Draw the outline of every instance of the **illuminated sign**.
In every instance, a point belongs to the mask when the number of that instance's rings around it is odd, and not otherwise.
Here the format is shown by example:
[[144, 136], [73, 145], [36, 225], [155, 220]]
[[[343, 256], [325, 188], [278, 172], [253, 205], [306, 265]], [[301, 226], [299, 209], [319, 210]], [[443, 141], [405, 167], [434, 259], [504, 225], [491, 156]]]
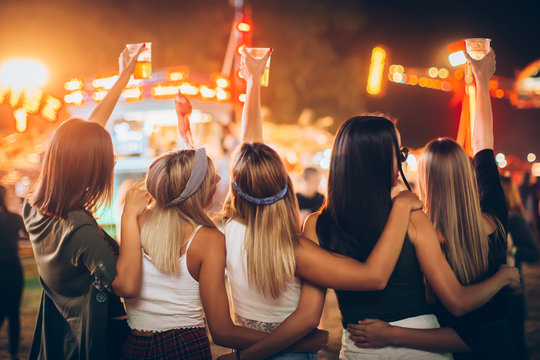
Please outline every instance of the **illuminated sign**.
[[41, 113], [42, 117], [51, 122], [52, 122], [56, 121], [58, 117], [58, 113], [62, 106], [62, 102], [58, 99], [50, 95], [48, 95], [45, 101], [45, 103], [41, 111]]
[[375, 47], [372, 52], [371, 62], [369, 71], [367, 87], [367, 91], [369, 94], [376, 95], [380, 93], [381, 91], [383, 75], [384, 68], [386, 56], [386, 51], [380, 47]]

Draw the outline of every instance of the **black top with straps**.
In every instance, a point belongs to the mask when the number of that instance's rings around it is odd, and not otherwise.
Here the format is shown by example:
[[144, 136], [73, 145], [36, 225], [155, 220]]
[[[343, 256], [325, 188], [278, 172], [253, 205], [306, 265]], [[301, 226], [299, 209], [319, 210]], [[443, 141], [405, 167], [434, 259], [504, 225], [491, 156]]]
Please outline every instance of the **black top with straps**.
[[[356, 323], [366, 318], [375, 318], [389, 322], [432, 313], [426, 299], [423, 278], [414, 248], [407, 236], [395, 268], [384, 290], [378, 291], [336, 291], [338, 302], [342, 316], [342, 324], [345, 329], [349, 323]], [[317, 221], [316, 228], [318, 238], [322, 247], [327, 249], [329, 234], [332, 228], [330, 216], [323, 210]]]

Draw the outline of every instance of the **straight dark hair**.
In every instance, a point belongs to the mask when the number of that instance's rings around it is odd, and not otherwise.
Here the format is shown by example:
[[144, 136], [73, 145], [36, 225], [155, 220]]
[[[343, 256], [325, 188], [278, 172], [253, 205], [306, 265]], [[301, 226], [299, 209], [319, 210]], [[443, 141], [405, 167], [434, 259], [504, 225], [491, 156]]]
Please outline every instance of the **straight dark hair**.
[[54, 133], [46, 152], [40, 176], [35, 189], [29, 200], [31, 205], [35, 206], [42, 213], [52, 217], [65, 219], [70, 211], [84, 210], [92, 214], [99, 205], [106, 201], [110, 201], [112, 194], [114, 155], [112, 141], [108, 132], [99, 124], [79, 119], [69, 119], [59, 126]]
[[397, 170], [401, 171], [401, 164], [398, 160], [399, 148], [395, 126], [391, 120], [381, 116], [358, 116], [349, 119], [341, 125], [335, 138], [331, 158], [328, 183], [328, 197], [323, 213], [330, 225], [326, 234], [322, 234], [321, 244], [324, 248], [361, 260], [365, 260], [375, 245], [383, 230], [392, 206], [391, 189], [398, 179], [393, 159], [397, 160]]

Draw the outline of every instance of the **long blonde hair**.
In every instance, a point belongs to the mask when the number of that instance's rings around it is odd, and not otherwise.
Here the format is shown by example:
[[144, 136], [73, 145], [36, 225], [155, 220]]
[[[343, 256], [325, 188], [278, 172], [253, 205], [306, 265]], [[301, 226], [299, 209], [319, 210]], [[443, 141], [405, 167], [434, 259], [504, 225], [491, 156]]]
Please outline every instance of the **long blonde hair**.
[[242, 191], [253, 197], [262, 198], [275, 195], [287, 185], [287, 192], [282, 199], [267, 205], [257, 205], [245, 200], [232, 186], [230, 199], [225, 203], [224, 210], [226, 218], [238, 220], [247, 225], [245, 248], [247, 259], [247, 268], [248, 282], [266, 297], [277, 298], [287, 288], [287, 282], [294, 277], [296, 265], [295, 250], [299, 242], [299, 212], [296, 198], [291, 181], [278, 154], [268, 146], [261, 143], [244, 143], [236, 154], [232, 171], [232, 179]]
[[215, 171], [212, 161], [208, 158], [208, 169], [205, 177], [200, 187], [194, 194], [179, 205], [167, 208], [165, 205], [180, 195], [185, 187], [194, 166], [195, 150], [178, 150], [163, 154], [155, 160], [149, 167], [146, 178], [146, 187], [153, 198], [153, 205], [141, 229], [141, 244], [146, 253], [152, 258], [152, 262], [160, 272], [171, 274], [180, 274], [180, 254], [187, 240], [183, 230], [187, 221], [195, 227], [199, 224], [211, 228], [216, 228], [204, 209], [208, 206], [212, 196], [212, 189], [215, 182]]
[[483, 279], [488, 269], [489, 240], [481, 209], [478, 188], [472, 165], [464, 150], [453, 140], [446, 138], [439, 138], [428, 143], [419, 160], [418, 173], [418, 179], [420, 194], [426, 213], [433, 223], [442, 240], [441, 246], [451, 267], [459, 280], [464, 285], [472, 284]]

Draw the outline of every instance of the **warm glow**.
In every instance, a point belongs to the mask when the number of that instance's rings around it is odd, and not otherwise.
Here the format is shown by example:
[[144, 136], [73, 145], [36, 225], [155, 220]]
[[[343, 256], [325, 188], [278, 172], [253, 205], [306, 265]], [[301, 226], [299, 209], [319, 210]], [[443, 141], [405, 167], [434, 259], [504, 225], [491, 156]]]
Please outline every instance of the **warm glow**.
[[367, 87], [367, 91], [369, 94], [376, 95], [381, 92], [382, 84], [382, 80], [386, 55], [386, 51], [379, 47], [375, 47], [372, 52], [371, 62], [369, 71]]
[[154, 97], [167, 97], [176, 96], [179, 90], [180, 90], [180, 86], [172, 85], [163, 85], [160, 84], [156, 85], [151, 88], [151, 92]]
[[68, 91], [74, 91], [79, 90], [83, 88], [83, 83], [81, 79], [74, 78], [66, 82], [65, 81], [64, 88]]
[[216, 85], [221, 88], [226, 88], [230, 86], [230, 81], [228, 79], [219, 77], [221, 78], [219, 78], [216, 79]]
[[15, 130], [18, 132], [25, 132], [27, 129], [27, 112], [23, 109], [18, 109], [14, 112], [15, 122]]
[[106, 77], [102, 78], [97, 78], [92, 81], [92, 85], [94, 89], [98, 89], [99, 88], [107, 90], [110, 90], [119, 77], [115, 75], [115, 76]]
[[179, 88], [180, 92], [185, 95], [196, 95], [199, 93], [199, 89], [195, 86], [190, 85], [192, 84], [187, 83], [183, 83]]
[[237, 25], [237, 30], [241, 32], [247, 33], [251, 31], [252, 27], [250, 23], [249, 23], [245, 20], [241, 20]]
[[187, 80], [188, 76], [188, 69], [186, 68], [177, 68], [177, 70], [168, 72], [167, 75], [167, 80], [170, 81], [183, 81]]
[[443, 81], [441, 85], [441, 89], [444, 91], [451, 91], [452, 89], [452, 84], [448, 81]]
[[123, 91], [122, 94], [123, 99], [127, 101], [140, 101], [142, 97], [142, 88], [138, 87], [133, 87], [135, 88], [128, 88]]
[[216, 91], [216, 97], [217, 99], [222, 101], [227, 100], [230, 98], [230, 93], [226, 91], [221, 88], [217, 88]]
[[64, 98], [65, 103], [69, 104], [78, 105], [82, 105], [84, 100], [84, 95], [82, 91], [75, 91], [75, 92], [65, 95]]
[[409, 84], [412, 85], [417, 85], [418, 83], [418, 77], [415, 75], [411, 75], [409, 78]]
[[23, 90], [19, 90], [13, 89], [11, 91], [9, 102], [10, 106], [15, 107], [17, 107], [20, 101]]
[[467, 61], [467, 60], [462, 50], [457, 52], [451, 53], [448, 58], [449, 58], [449, 61], [450, 65], [454, 67], [465, 64]]
[[216, 96], [216, 91], [207, 87], [207, 86], [201, 86], [200, 88], [200, 92], [202, 97], [205, 98], [212, 98]]
[[13, 59], [5, 62], [0, 66], [0, 83], [6, 86], [16, 89], [28, 89], [37, 88], [45, 84], [48, 77], [48, 72], [44, 65], [37, 61], [25, 59]]
[[529, 153], [527, 156], [527, 158], [528, 162], [532, 162], [531, 163], [535, 161], [536, 159], [536, 155], [533, 153]]
[[505, 168], [508, 164], [506, 160], [501, 160], [503, 161], [498, 162], [498, 166], [501, 168]]
[[476, 109], [476, 90], [474, 85], [467, 85], [467, 93], [469, 97], [469, 108], [470, 124], [470, 128], [471, 134], [473, 133], [475, 117]]
[[38, 89], [33, 89], [35, 90], [27, 90], [25, 93], [22, 107], [27, 113], [34, 114], [38, 112], [41, 102], [43, 96], [43, 92], [42, 91]]
[[3, 104], [6, 100], [7, 94], [9, 90], [9, 88], [5, 87], [0, 87], [0, 104]]
[[62, 106], [62, 102], [58, 99], [54, 97], [49, 95], [45, 100], [45, 104], [42, 109], [41, 112], [42, 117], [49, 121], [53, 122], [57, 120], [58, 116], [58, 113]]
[[505, 160], [505, 155], [502, 153], [498, 153], [495, 157], [495, 158], [497, 162], [501, 162], [501, 161]]
[[403, 75], [400, 73], [394, 73], [392, 77], [392, 81], [395, 82], [399, 83], [403, 81]]
[[497, 89], [495, 92], [495, 96], [498, 98], [502, 98], [504, 95], [504, 90], [500, 89]]
[[108, 91], [106, 90], [95, 90], [92, 95], [92, 99], [97, 102], [103, 100], [106, 95]]
[[424, 77], [421, 77], [419, 80], [419, 85], [422, 87], [426, 87], [428, 84], [428, 79]]
[[440, 78], [444, 79], [448, 77], [449, 75], [449, 71], [445, 68], [441, 68], [440, 70], [439, 68], [438, 74]]
[[401, 65], [396, 65], [395, 68], [395, 72], [400, 73], [404, 73], [404, 71], [405, 71], [403, 66]]
[[243, 103], [246, 101], [246, 95], [245, 93], [241, 93], [238, 97], [239, 101]]
[[430, 77], [434, 78], [438, 76], [438, 69], [435, 67], [431, 67], [430, 69], [429, 67], [428, 73]]

